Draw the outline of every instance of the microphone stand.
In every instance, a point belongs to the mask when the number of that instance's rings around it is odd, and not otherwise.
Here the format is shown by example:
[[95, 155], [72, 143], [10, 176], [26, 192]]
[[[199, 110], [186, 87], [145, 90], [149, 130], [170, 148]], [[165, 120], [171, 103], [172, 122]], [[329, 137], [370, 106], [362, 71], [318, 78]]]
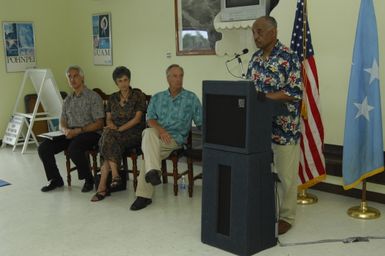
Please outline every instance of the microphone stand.
[[[233, 76], [237, 78], [246, 79], [246, 75], [243, 68], [242, 61], [240, 57], [241, 56], [247, 53], [248, 53], [248, 49], [243, 49], [241, 54], [233, 54], [236, 55], [232, 58], [226, 61], [225, 64], [226, 67], [228, 72]], [[241, 72], [241, 76], [237, 76], [232, 73], [229, 69], [228, 65], [226, 64], [236, 59], [237, 59], [238, 62], [240, 67]]]
[[240, 66], [241, 72], [241, 76], [244, 80], [246, 77], [246, 75], [245, 75], [243, 67], [241, 58], [240, 57], [239, 55], [237, 58], [237, 59]]

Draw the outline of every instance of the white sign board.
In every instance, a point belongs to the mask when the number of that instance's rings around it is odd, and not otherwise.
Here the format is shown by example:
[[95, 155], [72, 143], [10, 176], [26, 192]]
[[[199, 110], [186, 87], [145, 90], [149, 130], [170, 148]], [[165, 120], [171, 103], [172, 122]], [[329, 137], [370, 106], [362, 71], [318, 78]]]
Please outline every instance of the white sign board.
[[19, 136], [23, 125], [24, 119], [25, 118], [21, 116], [13, 115], [11, 119], [7, 126], [3, 140], [3, 144], [7, 144], [15, 146], [18, 141]]
[[45, 112], [47, 112], [51, 117], [55, 117], [59, 118], [61, 115], [63, 101], [56, 83], [52, 73], [49, 69], [30, 69], [25, 72], [31, 80], [36, 92], [38, 95], [41, 103]]

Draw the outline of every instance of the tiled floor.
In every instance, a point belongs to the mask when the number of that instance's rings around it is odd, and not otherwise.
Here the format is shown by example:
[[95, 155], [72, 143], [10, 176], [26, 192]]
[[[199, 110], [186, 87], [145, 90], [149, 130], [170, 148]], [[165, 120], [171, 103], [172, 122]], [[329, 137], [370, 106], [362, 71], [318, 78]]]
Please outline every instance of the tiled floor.
[[[232, 255], [224, 251], [201, 243], [200, 238], [201, 186], [195, 186], [195, 196], [191, 198], [185, 193], [174, 198], [171, 185], [162, 185], [157, 188], [153, 204], [141, 211], [135, 212], [128, 210], [134, 198], [131, 181], [128, 191], [119, 192], [98, 203], [89, 202], [93, 193], [80, 193], [81, 185], [74, 174], [72, 188], [64, 187], [48, 193], [40, 193], [40, 187], [45, 184], [45, 176], [39, 159], [35, 151], [29, 150], [27, 154], [21, 155], [18, 149], [14, 152], [8, 147], [0, 150], [0, 179], [10, 182], [12, 186], [0, 187], [0, 256], [19, 256], [24, 255], [33, 256], [58, 255], [63, 256], [144, 255]], [[312, 190], [319, 197], [319, 204], [298, 207], [297, 222], [291, 231], [280, 237], [281, 243], [291, 243], [357, 236], [385, 236], [385, 224], [384, 217], [368, 221], [352, 219], [345, 214], [348, 207], [359, 204], [358, 200]], [[340, 242], [286, 247], [277, 246], [259, 253], [257, 255], [297, 256], [324, 255], [342, 256], [385, 255], [385, 239], [372, 239], [368, 242], [344, 244]], [[59, 155], [58, 162], [64, 178], [65, 165], [63, 155]], [[385, 205], [370, 202], [370, 206], [378, 208], [385, 215]]]

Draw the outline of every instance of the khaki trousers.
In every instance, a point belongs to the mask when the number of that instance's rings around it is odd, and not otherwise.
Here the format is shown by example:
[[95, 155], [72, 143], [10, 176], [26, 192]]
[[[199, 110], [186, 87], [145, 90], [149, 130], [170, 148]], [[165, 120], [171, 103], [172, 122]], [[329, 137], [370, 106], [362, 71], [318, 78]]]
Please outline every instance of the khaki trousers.
[[274, 167], [278, 174], [279, 179], [282, 181], [278, 183], [278, 191], [280, 202], [280, 210], [279, 208], [280, 219], [284, 220], [291, 224], [293, 224], [295, 220], [297, 201], [297, 180], [299, 164], [300, 150], [299, 143], [295, 145], [281, 145], [273, 144], [272, 147], [274, 155]]
[[148, 171], [153, 170], [161, 170], [161, 161], [169, 156], [172, 151], [181, 147], [182, 146], [178, 145], [174, 139], [168, 144], [164, 143], [159, 137], [158, 131], [154, 128], [148, 128], [143, 131], [142, 136], [142, 145], [141, 145], [144, 158], [141, 166], [140, 173], [138, 177], [138, 184], [136, 192], [136, 196], [147, 198], [152, 198], [154, 188], [151, 184], [145, 181], [145, 175]]

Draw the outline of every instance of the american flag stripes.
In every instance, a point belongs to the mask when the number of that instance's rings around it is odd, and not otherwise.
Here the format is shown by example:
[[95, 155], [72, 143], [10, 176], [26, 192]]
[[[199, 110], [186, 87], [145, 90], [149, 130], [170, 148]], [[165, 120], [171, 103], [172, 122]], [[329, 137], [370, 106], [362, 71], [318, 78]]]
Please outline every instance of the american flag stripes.
[[298, 56], [302, 65], [302, 72], [304, 87], [301, 114], [301, 128], [302, 134], [300, 142], [301, 152], [299, 170], [299, 178], [300, 182], [299, 189], [306, 189], [325, 179], [326, 175], [325, 166], [325, 162], [323, 153], [324, 133], [322, 121], [320, 113], [320, 107], [319, 86], [316, 65], [314, 58], [314, 53], [311, 41], [311, 36], [307, 16], [307, 11], [306, 0], [298, 0], [291, 42], [291, 48]]

